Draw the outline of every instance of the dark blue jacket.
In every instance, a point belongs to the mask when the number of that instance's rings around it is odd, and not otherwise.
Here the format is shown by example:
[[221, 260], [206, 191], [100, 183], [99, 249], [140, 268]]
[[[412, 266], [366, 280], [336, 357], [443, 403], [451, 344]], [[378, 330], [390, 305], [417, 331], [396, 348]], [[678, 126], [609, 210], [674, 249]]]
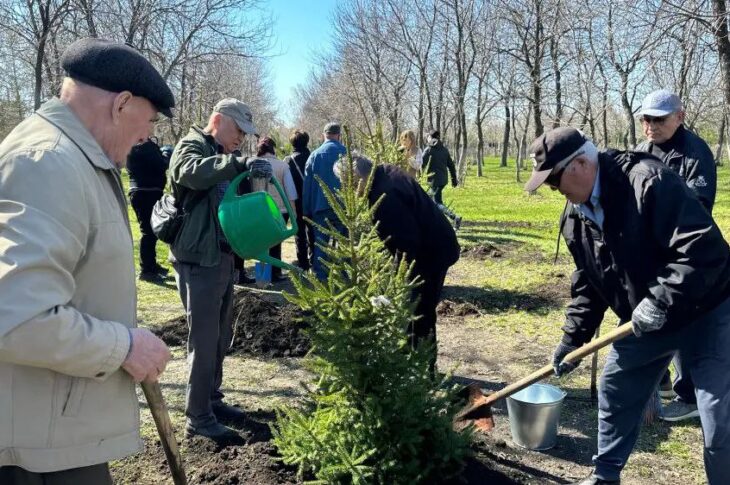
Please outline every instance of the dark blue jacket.
[[680, 177], [653, 156], [645, 153], [608, 151], [599, 154], [601, 194], [600, 201], [605, 217], [602, 229], [581, 214], [572, 204], [568, 204], [561, 223], [563, 236], [576, 264], [572, 279], [572, 300], [566, 311], [564, 342], [578, 346], [590, 341], [609, 306], [624, 321], [629, 321], [636, 305], [645, 297], [650, 298], [656, 306], [667, 311], [667, 325], [660, 331], [670, 331], [674, 328], [690, 324], [730, 296], [730, 250], [719, 229], [710, 215]]
[[346, 154], [346, 148], [340, 142], [333, 140], [327, 140], [310, 155], [305, 167], [305, 175], [303, 191], [303, 200], [302, 205], [304, 215], [311, 217], [318, 212], [330, 210], [330, 206], [326, 199], [317, 179], [314, 177], [319, 177], [324, 184], [332, 190], [336, 190], [340, 188], [340, 181], [335, 175], [333, 169], [334, 165], [342, 155]]

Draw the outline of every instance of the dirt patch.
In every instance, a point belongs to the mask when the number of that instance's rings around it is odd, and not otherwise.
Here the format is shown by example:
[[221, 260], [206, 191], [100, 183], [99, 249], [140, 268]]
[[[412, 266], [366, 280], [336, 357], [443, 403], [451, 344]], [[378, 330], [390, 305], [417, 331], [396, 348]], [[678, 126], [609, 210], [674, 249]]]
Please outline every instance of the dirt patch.
[[499, 258], [503, 256], [503, 251], [497, 247], [488, 243], [483, 244], [470, 247], [466, 247], [462, 249], [461, 254], [467, 257], [474, 258], [474, 259], [483, 260], [491, 258]]
[[[243, 355], [267, 357], [299, 357], [305, 355], [311, 346], [309, 339], [305, 333], [306, 325], [300, 321], [302, 314], [298, 308], [288, 303], [274, 303], [250, 292], [242, 291], [236, 295], [233, 312], [234, 326], [234, 337], [230, 352]], [[150, 329], [170, 346], [186, 346], [188, 332], [185, 315], [171, 320]]]
[[437, 314], [442, 317], [461, 317], [477, 315], [481, 315], [481, 312], [477, 306], [467, 301], [459, 300], [454, 300], [444, 299], [437, 305]]

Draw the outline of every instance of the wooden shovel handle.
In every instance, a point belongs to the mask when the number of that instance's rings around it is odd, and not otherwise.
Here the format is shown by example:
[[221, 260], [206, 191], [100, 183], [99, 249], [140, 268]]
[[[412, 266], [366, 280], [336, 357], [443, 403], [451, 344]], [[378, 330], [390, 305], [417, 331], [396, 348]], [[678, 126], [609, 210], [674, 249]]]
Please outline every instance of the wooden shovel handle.
[[143, 382], [141, 385], [151, 413], [156, 425], [172, 476], [175, 485], [186, 485], [187, 481], [183, 467], [182, 460], [177, 444], [167, 408], [158, 382], [150, 383]]
[[[621, 325], [605, 335], [595, 339], [581, 347], [570, 353], [563, 360], [563, 362], [570, 363], [580, 360], [605, 347], [620, 339], [632, 334], [632, 326], [630, 322]], [[508, 397], [532, 384], [552, 375], [554, 372], [553, 364], [549, 364], [527, 376], [513, 383], [501, 390], [487, 396], [485, 401], [480, 405], [490, 405], [499, 400]]]

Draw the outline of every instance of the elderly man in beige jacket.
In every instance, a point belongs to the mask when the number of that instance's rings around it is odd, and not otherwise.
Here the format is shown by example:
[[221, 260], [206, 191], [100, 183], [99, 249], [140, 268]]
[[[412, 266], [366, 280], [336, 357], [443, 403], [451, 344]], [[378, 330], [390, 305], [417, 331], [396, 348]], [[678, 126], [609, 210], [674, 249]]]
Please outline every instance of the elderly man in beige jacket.
[[70, 45], [61, 61], [67, 74], [58, 98], [53, 98], [14, 129], [0, 145], [0, 484], [111, 484], [107, 462], [138, 452], [142, 446], [139, 431], [139, 411], [134, 382], [155, 381], [171, 356], [164, 343], [147, 330], [136, 328], [136, 294], [132, 239], [119, 169], [133, 145], [149, 137], [159, 112], [169, 115], [174, 102], [170, 89], [149, 62], [129, 46], [87, 38]]

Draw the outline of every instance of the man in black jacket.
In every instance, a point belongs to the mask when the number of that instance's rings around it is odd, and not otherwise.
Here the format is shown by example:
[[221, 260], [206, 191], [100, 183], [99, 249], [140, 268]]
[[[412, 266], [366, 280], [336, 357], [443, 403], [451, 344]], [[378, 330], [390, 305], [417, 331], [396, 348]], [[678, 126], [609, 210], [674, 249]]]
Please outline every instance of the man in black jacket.
[[[402, 255], [410, 261], [415, 261], [413, 273], [423, 281], [414, 292], [413, 298], [418, 301], [415, 314], [422, 317], [411, 325], [409, 333], [413, 347], [424, 341], [431, 342], [436, 348], [436, 308], [439, 302], [448, 268], [459, 260], [460, 249], [454, 230], [449, 222], [428, 195], [410, 175], [394, 165], [381, 165], [374, 168], [371, 161], [361, 156], [355, 156], [355, 176], [364, 181], [372, 174], [373, 178], [368, 196], [371, 206], [383, 197], [382, 201], [375, 211], [374, 218], [378, 225], [378, 233], [390, 252], [396, 255]], [[335, 173], [339, 178], [343, 168], [339, 162], [335, 165]], [[435, 351], [431, 361], [431, 372], [435, 372], [436, 355]]]
[[679, 351], [693, 376], [704, 437], [706, 471], [710, 485], [730, 484], [730, 371], [730, 249], [708, 212], [677, 175], [651, 155], [639, 153], [610, 151], [599, 154], [593, 144], [574, 128], [559, 128], [538, 137], [530, 147], [534, 170], [525, 190], [532, 191], [544, 183], [561, 192], [570, 201], [561, 221], [562, 232], [577, 267], [572, 276], [572, 300], [567, 309], [563, 337], [552, 357], [558, 377], [577, 367], [562, 361], [568, 353], [590, 340], [609, 306], [623, 321], [631, 321], [635, 334], [615, 343], [608, 355], [600, 384], [598, 450], [594, 458], [595, 471], [579, 485], [616, 484], [636, 441], [644, 407], [657, 386], [674, 352]]
[[298, 229], [295, 240], [297, 259], [299, 267], [307, 271], [311, 266], [313, 256], [314, 238], [314, 234], [312, 226], [304, 221], [303, 207], [301, 194], [303, 194], [304, 178], [305, 166], [310, 154], [308, 147], [309, 137], [308, 133], [300, 130], [294, 130], [289, 139], [294, 151], [284, 161], [288, 163], [290, 170], [297, 192], [300, 196], [295, 200], [296, 218]]
[[129, 176], [129, 197], [140, 227], [141, 236], [139, 249], [140, 259], [140, 270], [139, 279], [151, 282], [161, 282], [169, 271], [156, 262], [156, 248], [157, 238], [152, 230], [150, 222], [153, 206], [162, 197], [166, 182], [166, 172], [169, 162], [163, 155], [156, 141], [151, 138], [144, 143], [135, 146], [128, 156], [126, 165]]
[[[711, 215], [714, 203], [717, 183], [716, 166], [710, 149], [704, 140], [684, 127], [683, 123], [685, 115], [682, 103], [677, 95], [667, 90], [662, 89], [649, 93], [643, 101], [639, 114], [642, 128], [647, 140], [636, 147], [636, 151], [643, 151], [653, 154], [682, 178]], [[677, 421], [699, 416], [697, 408], [693, 382], [679, 355], [675, 355], [674, 361], [676, 373], [673, 387], [668, 369], [661, 383], [662, 397], [672, 397], [675, 393], [677, 397], [662, 410], [661, 418], [667, 421]]]
[[454, 224], [457, 230], [461, 223], [461, 217], [456, 214], [445, 206], [443, 202], [442, 193], [444, 188], [448, 182], [448, 177], [450, 174], [452, 186], [457, 187], [458, 181], [455, 166], [448, 149], [443, 144], [440, 139], [440, 132], [437, 130], [431, 130], [428, 135], [428, 146], [423, 153], [423, 166], [426, 171], [429, 188], [429, 193], [440, 209], [445, 215], [454, 221]]

